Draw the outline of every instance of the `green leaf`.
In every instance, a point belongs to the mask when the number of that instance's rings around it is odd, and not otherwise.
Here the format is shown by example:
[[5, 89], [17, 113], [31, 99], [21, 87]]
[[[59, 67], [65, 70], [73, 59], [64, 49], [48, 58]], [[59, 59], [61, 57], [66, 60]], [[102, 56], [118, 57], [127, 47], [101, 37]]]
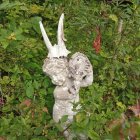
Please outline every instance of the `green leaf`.
[[55, 125], [59, 131], [63, 131], [63, 129], [61, 125], [61, 124], [56, 123]]
[[32, 18], [31, 19], [31, 23], [34, 30], [39, 34], [40, 34], [40, 32], [39, 21], [43, 20], [42, 19], [41, 17], [34, 17]]
[[40, 89], [39, 93], [42, 95], [46, 95], [47, 93], [46, 89]]
[[4, 40], [0, 42], [2, 45], [1, 45], [5, 50], [7, 48], [9, 44], [8, 40]]
[[5, 85], [11, 82], [9, 81], [11, 80], [8, 76], [4, 76], [2, 77], [4, 78], [0, 79], [0, 83]]
[[121, 103], [123, 102], [117, 102], [117, 106], [123, 109], [124, 110], [125, 109], [125, 105], [123, 104]]
[[39, 88], [41, 85], [38, 81], [34, 80], [33, 84], [35, 89], [39, 89]]
[[37, 135], [40, 135], [42, 132], [44, 127], [42, 125], [41, 127], [37, 127], [34, 132], [36, 136]]
[[10, 3], [9, 1], [7, 1], [3, 2], [0, 6], [0, 10], [6, 10], [11, 8], [15, 6], [22, 5], [23, 5], [23, 3], [16, 1], [18, 2], [14, 2]]
[[34, 88], [32, 82], [31, 81], [27, 83], [26, 88], [26, 93], [27, 97], [32, 98], [33, 98], [34, 90]]
[[116, 22], [114, 23], [118, 23], [118, 17], [116, 15], [112, 14], [110, 14], [109, 17], [111, 19], [114, 21]]
[[0, 5], [0, 10], [6, 9], [8, 7], [9, 3], [8, 1], [5, 2]]
[[96, 140], [99, 139], [99, 135], [93, 130], [89, 130], [88, 132], [88, 136], [92, 139]]
[[9, 105], [5, 105], [2, 109], [3, 112], [9, 112], [11, 110], [11, 106]]
[[61, 123], [63, 123], [67, 121], [68, 117], [68, 115], [64, 115], [61, 119]]

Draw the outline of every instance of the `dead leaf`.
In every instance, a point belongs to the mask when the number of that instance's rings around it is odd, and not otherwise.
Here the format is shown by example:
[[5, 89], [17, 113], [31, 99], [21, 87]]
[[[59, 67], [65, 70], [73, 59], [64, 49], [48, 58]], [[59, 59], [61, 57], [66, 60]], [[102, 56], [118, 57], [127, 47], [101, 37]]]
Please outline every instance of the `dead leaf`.
[[31, 104], [31, 100], [29, 99], [27, 99], [23, 101], [20, 105], [20, 106], [24, 106], [29, 107]]
[[48, 111], [47, 107], [45, 107], [43, 108], [43, 112], [49, 113], [48, 112]]
[[140, 114], [140, 108], [136, 106], [129, 107], [130, 111], [131, 109], [135, 115], [135, 116], [139, 116]]
[[6, 138], [5, 138], [1, 136], [0, 135], [0, 140], [6, 140]]

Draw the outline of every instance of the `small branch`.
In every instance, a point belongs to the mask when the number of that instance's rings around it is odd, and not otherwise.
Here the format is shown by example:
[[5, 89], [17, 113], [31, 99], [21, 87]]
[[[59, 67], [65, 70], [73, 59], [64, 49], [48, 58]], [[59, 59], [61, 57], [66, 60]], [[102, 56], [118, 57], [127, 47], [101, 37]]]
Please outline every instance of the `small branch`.
[[122, 31], [123, 24], [123, 20], [121, 19], [120, 19], [118, 27], [118, 33], [120, 34]]
[[60, 133], [64, 134], [64, 132], [68, 130], [72, 124], [71, 124]]
[[[124, 37], [125, 32], [129, 24], [128, 25], [129, 21], [127, 21], [125, 26], [123, 30], [122, 31], [123, 22], [122, 18], [119, 23], [118, 30], [119, 35], [120, 33], [120, 38], [117, 44], [116, 43], [117, 47], [114, 51], [114, 57], [112, 58], [116, 58], [116, 54], [119, 47], [118, 47], [122, 41]], [[140, 5], [138, 5], [135, 9], [132, 15], [131, 14], [132, 19], [135, 15], [134, 15], [136, 11]], [[122, 20], [122, 21], [121, 22], [121, 20]]]

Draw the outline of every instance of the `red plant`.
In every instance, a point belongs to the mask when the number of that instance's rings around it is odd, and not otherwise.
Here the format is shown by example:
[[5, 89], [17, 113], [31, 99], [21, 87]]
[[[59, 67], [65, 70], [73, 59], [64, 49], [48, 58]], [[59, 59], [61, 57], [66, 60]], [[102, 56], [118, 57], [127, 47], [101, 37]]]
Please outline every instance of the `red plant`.
[[4, 105], [4, 101], [3, 98], [0, 98], [0, 106], [3, 105]]
[[96, 27], [96, 31], [97, 35], [93, 43], [93, 48], [95, 48], [96, 53], [99, 53], [101, 49], [101, 35], [100, 28], [98, 27]]

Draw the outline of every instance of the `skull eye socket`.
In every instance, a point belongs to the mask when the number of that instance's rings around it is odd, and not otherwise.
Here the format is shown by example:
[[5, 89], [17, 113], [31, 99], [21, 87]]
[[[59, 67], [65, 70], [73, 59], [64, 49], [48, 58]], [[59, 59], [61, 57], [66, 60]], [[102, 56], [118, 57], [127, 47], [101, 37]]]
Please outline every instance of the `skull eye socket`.
[[86, 79], [86, 76], [84, 76], [83, 79]]

